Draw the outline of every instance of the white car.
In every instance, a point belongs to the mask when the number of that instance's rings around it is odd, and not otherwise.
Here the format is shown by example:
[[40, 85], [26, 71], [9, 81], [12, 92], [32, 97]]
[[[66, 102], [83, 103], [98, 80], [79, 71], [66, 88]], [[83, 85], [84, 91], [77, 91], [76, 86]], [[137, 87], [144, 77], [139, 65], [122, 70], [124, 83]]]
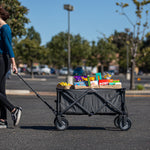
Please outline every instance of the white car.
[[[59, 74], [62, 75], [68, 75], [68, 68], [67, 67], [63, 67], [63, 68], [59, 70]], [[70, 67], [70, 75], [74, 74], [73, 73], [73, 71]]]
[[[31, 68], [27, 68], [27, 70], [31, 75], [31, 72], [33, 72], [33, 74], [38, 74], [39, 75], [40, 74], [40, 70], [39, 66], [32, 66]], [[31, 71], [31, 70], [32, 70], [32, 71]]]
[[68, 74], [68, 70], [67, 67], [64, 67], [60, 69], [59, 72], [60, 75], [67, 75]]
[[40, 65], [40, 74], [45, 75], [45, 74], [49, 75], [51, 70], [50, 69], [48, 66], [49, 65]]

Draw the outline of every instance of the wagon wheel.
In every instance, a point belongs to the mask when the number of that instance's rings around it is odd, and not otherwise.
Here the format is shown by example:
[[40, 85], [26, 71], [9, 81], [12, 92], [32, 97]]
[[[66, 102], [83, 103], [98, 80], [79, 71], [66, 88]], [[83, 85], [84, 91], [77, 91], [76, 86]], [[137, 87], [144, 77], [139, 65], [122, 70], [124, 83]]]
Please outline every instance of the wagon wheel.
[[54, 124], [58, 130], [62, 131], [68, 128], [69, 124], [68, 120], [66, 119], [64, 118], [66, 117], [60, 117], [62, 118], [58, 120], [57, 116], [54, 121]]
[[132, 124], [130, 119], [127, 118], [126, 120], [120, 119], [119, 122], [119, 128], [124, 131], [126, 131], [131, 128], [131, 124]]
[[114, 124], [118, 129], [119, 127], [119, 116], [117, 116], [114, 120]]

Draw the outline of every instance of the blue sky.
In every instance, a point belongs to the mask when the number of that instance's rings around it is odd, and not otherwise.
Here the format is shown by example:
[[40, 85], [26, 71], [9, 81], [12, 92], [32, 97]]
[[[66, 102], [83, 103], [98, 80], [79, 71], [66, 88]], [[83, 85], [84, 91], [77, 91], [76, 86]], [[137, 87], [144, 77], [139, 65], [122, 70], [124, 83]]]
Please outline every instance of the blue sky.
[[27, 27], [34, 26], [35, 30], [40, 33], [42, 41], [42, 45], [44, 45], [51, 40], [51, 38], [60, 32], [67, 32], [68, 28], [68, 15], [67, 11], [63, 9], [64, 4], [69, 4], [74, 6], [74, 10], [70, 14], [71, 19], [70, 22], [70, 33], [74, 35], [79, 34], [85, 39], [91, 42], [92, 40], [97, 41], [99, 40], [97, 39], [103, 37], [101, 33], [105, 34], [107, 37], [114, 33], [115, 30], [120, 31], [118, 32], [124, 31], [125, 28], [129, 28], [133, 31], [133, 27], [125, 17], [118, 14], [116, 10], [120, 8], [116, 6], [116, 2], [124, 2], [129, 3], [130, 7], [126, 8], [125, 11], [129, 16], [132, 21], [135, 22], [136, 17], [134, 12], [136, 7], [132, 4], [132, 0], [19, 0], [21, 3], [21, 5], [26, 6], [29, 10], [27, 17], [30, 19], [31, 23], [25, 26]]

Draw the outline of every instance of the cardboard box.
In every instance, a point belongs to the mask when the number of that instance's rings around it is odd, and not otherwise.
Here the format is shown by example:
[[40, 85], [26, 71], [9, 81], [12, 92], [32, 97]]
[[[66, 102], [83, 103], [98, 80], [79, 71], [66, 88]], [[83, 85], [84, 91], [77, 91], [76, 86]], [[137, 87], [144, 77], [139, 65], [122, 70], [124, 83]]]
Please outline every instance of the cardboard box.
[[74, 86], [88, 86], [88, 81], [82, 81], [80, 82], [74, 82]]
[[97, 80], [95, 81], [90, 81], [91, 86], [98, 86], [98, 81]]

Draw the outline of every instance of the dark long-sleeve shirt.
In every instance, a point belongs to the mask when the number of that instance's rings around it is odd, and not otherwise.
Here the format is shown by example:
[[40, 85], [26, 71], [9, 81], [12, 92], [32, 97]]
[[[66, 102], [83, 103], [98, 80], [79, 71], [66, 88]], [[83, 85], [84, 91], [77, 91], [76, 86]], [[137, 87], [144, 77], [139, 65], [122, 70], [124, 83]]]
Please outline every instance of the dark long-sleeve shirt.
[[0, 29], [0, 54], [8, 54], [10, 57], [11, 58], [15, 57], [14, 54], [12, 46], [12, 41], [11, 30], [8, 24], [3, 25]]

